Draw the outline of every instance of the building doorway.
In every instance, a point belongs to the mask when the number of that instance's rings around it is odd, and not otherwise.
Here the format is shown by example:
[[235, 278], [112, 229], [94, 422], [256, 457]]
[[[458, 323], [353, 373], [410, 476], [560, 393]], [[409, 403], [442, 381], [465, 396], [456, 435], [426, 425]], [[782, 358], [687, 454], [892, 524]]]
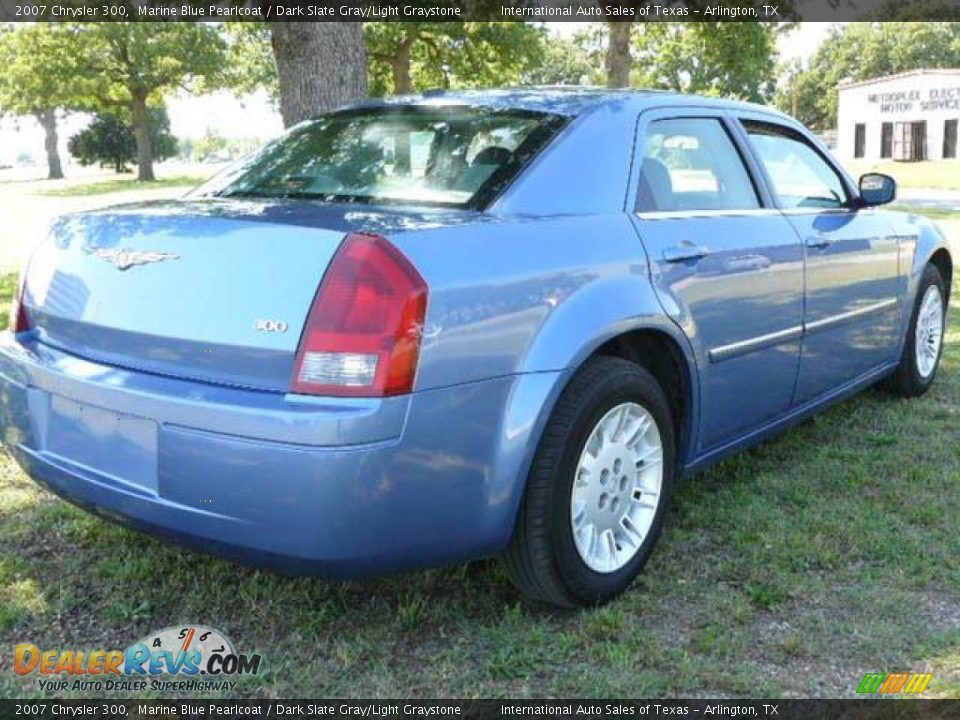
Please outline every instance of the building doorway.
[[927, 159], [927, 144], [926, 121], [915, 121], [911, 122], [899, 122], [894, 124], [894, 148], [893, 159], [897, 161], [921, 161]]

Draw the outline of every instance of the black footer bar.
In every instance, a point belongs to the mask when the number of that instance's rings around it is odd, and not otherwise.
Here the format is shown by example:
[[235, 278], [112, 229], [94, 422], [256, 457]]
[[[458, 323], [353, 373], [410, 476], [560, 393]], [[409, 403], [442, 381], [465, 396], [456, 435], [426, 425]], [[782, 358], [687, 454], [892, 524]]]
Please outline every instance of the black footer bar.
[[74, 718], [97, 719], [165, 717], [170, 718], [365, 718], [369, 720], [466, 718], [472, 720], [510, 720], [514, 718], [610, 718], [623, 719], [668, 718], [689, 720], [693, 718], [771, 718], [777, 720], [944, 720], [960, 717], [960, 700], [922, 700], [900, 697], [838, 700], [703, 700], [469, 700], [236, 700], [179, 699], [175, 700], [0, 700], [0, 718]]

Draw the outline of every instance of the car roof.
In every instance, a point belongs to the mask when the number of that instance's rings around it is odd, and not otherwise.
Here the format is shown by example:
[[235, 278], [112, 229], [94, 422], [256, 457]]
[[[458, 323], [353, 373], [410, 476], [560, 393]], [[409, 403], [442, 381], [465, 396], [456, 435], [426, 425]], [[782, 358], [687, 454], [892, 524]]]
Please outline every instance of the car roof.
[[726, 99], [647, 89], [613, 89], [585, 86], [531, 86], [490, 90], [430, 90], [418, 95], [408, 95], [370, 100], [350, 107], [373, 107], [407, 105], [431, 106], [460, 105], [531, 110], [571, 116], [576, 116], [600, 107], [619, 104], [637, 110], [678, 105], [712, 107], [758, 111], [775, 114], [786, 119], [786, 115], [768, 106]]

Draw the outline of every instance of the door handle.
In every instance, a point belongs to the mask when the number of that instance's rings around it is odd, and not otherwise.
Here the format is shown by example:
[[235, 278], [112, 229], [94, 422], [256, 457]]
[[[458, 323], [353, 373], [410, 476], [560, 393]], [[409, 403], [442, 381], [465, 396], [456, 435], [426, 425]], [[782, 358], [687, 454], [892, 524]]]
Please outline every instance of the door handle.
[[699, 259], [709, 255], [709, 250], [706, 246], [696, 244], [688, 241], [684, 241], [677, 245], [668, 247], [663, 250], [662, 255], [664, 260], [669, 263], [680, 262]]
[[831, 245], [834, 241], [829, 236], [821, 234], [806, 237], [806, 245], [808, 248], [819, 249], [823, 249]]

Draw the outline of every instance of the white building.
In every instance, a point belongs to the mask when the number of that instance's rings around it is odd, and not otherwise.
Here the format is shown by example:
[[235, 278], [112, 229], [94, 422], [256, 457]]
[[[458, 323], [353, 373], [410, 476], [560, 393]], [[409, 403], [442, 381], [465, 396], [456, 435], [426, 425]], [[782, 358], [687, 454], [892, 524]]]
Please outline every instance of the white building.
[[960, 117], [960, 69], [932, 69], [912, 71], [866, 81], [841, 84], [839, 88], [837, 154], [842, 161], [857, 159], [872, 161], [884, 159], [903, 161], [958, 159], [958, 121]]

